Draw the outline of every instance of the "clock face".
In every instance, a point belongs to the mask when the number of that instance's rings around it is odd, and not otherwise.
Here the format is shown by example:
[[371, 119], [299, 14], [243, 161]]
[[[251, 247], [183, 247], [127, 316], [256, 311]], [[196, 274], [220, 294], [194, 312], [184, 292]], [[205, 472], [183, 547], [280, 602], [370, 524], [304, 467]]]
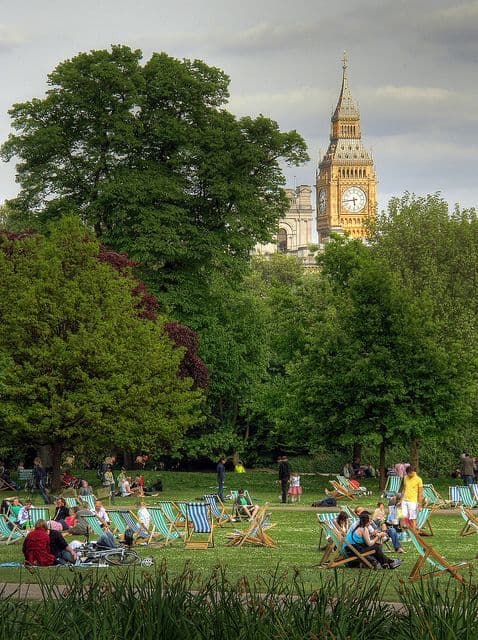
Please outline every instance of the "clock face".
[[345, 190], [342, 194], [342, 200], [341, 198], [342, 207], [349, 212], [357, 213], [363, 210], [366, 204], [367, 200], [366, 194], [361, 188], [357, 187], [350, 187]]
[[327, 197], [326, 196], [326, 191], [323, 187], [321, 188], [320, 188], [318, 196], [319, 212], [323, 214], [324, 213], [325, 213]]

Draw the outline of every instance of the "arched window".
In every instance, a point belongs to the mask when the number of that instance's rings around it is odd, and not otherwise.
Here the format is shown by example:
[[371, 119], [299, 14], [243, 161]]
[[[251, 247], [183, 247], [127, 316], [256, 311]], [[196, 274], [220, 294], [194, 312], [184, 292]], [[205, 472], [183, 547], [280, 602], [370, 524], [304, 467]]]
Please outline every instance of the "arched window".
[[281, 228], [278, 233], [277, 237], [277, 241], [278, 251], [283, 253], [287, 252], [287, 233], [285, 229]]

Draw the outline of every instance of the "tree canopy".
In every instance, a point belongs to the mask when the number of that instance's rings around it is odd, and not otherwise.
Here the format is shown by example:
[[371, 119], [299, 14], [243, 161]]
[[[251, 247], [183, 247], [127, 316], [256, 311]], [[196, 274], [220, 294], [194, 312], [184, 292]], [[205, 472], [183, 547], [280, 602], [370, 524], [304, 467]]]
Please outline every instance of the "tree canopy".
[[281, 133], [277, 123], [263, 116], [236, 118], [224, 108], [228, 98], [229, 78], [220, 70], [197, 60], [177, 60], [164, 53], [156, 53], [142, 66], [142, 52], [118, 45], [106, 50], [83, 53], [58, 65], [48, 78], [49, 88], [46, 97], [14, 105], [10, 112], [15, 132], [2, 147], [3, 159], [18, 158], [17, 179], [22, 187], [19, 196], [8, 204], [16, 212], [9, 218], [23, 229], [27, 220], [35, 226], [75, 210], [105, 244], [141, 262], [147, 282], [176, 308], [184, 309], [183, 321], [201, 302], [201, 292], [207, 289], [210, 276], [216, 270], [234, 273], [243, 264], [256, 242], [267, 240], [288, 204], [283, 189], [281, 162], [298, 165], [308, 159], [304, 141], [296, 131]]
[[138, 316], [137, 301], [131, 292], [132, 282], [98, 257], [99, 245], [75, 218], [65, 218], [47, 237], [31, 232], [17, 234], [4, 232], [0, 233], [0, 430], [3, 442], [14, 444], [25, 441], [35, 444], [51, 444], [54, 450], [57, 471], [62, 448], [91, 452], [108, 449], [112, 443], [125, 449], [163, 447], [168, 448], [177, 443], [189, 428], [201, 420], [202, 393], [192, 389], [193, 380], [178, 375], [184, 352], [183, 348], [175, 346], [164, 329], [165, 320], [160, 315], [154, 322]]

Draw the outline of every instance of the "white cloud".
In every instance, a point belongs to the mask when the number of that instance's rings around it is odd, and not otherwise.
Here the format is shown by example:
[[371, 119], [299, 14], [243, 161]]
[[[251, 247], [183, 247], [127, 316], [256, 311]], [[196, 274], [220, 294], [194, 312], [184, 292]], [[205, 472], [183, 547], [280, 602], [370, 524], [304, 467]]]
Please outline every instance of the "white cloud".
[[16, 27], [8, 26], [4, 24], [0, 24], [0, 51], [8, 51], [17, 46], [27, 41], [27, 37], [25, 33]]
[[450, 100], [456, 98], [455, 92], [443, 88], [437, 87], [398, 86], [390, 85], [378, 87], [373, 91], [378, 98], [392, 99], [407, 102], [417, 101], [420, 102], [433, 102]]

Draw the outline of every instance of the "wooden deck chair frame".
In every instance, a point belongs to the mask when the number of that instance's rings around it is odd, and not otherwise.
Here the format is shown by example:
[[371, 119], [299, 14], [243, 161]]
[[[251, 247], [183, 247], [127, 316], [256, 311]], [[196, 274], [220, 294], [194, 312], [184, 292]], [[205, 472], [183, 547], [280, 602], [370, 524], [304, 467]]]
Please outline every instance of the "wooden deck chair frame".
[[186, 519], [183, 515], [179, 507], [174, 501], [169, 501], [163, 500], [156, 503], [161, 509], [166, 519], [172, 526], [176, 530], [180, 533], [180, 530], [184, 530], [186, 526]]
[[4, 491], [3, 490], [7, 491], [11, 491], [16, 492], [17, 490], [15, 487], [4, 479], [2, 478], [0, 478], [0, 491]]
[[270, 522], [271, 513], [266, 510], [268, 505], [267, 504], [260, 508], [255, 517], [249, 523], [248, 527], [244, 530], [236, 530], [227, 535], [227, 546], [236, 546], [241, 547], [246, 543], [252, 544], [256, 546], [263, 546], [276, 549], [277, 545], [267, 532], [277, 525]]
[[13, 544], [24, 538], [28, 532], [19, 528], [18, 526], [10, 521], [6, 515], [0, 513], [0, 542], [7, 544]]
[[429, 508], [432, 512], [446, 505], [444, 500], [439, 496], [434, 488], [432, 484], [423, 484], [423, 490], [424, 502], [427, 508]]
[[[339, 512], [337, 511], [328, 511], [326, 512], [321, 512], [316, 514], [318, 519], [319, 525], [325, 521], [333, 524]], [[324, 529], [320, 526], [320, 533], [318, 547], [319, 550], [322, 550], [322, 541], [324, 537]], [[327, 538], [326, 540], [326, 547], [327, 545]]]
[[350, 479], [346, 478], [347, 477], [340, 475], [336, 476], [338, 482], [353, 495], [358, 497], [366, 495], [367, 491], [366, 487], [356, 487], [351, 483]]
[[97, 499], [95, 495], [89, 495], [81, 496], [81, 495], [77, 497], [78, 501], [83, 502], [87, 505], [90, 510], [94, 512], [95, 510], [95, 504]]
[[461, 514], [464, 520], [465, 520], [465, 524], [460, 532], [460, 536], [464, 537], [478, 532], [478, 517], [473, 514], [471, 510], [463, 507], [461, 509]]
[[134, 535], [134, 541], [138, 543], [140, 542], [144, 543], [150, 536], [150, 532], [139, 519], [133, 511], [129, 510], [121, 510], [121, 515], [127, 526], [133, 531]]
[[108, 509], [107, 512], [110, 519], [110, 525], [112, 532], [116, 535], [124, 535], [124, 533], [128, 527], [125, 521], [121, 515], [122, 509]]
[[[188, 521], [187, 532], [187, 536], [185, 542], [185, 547], [189, 549], [206, 549], [210, 547], [214, 547], [214, 524], [209, 503], [186, 503], [187, 521]], [[207, 540], [202, 540], [192, 539], [196, 536], [202, 536], [207, 534]]]
[[177, 540], [183, 540], [185, 536], [184, 532], [180, 532], [173, 522], [169, 521], [164, 512], [163, 508], [160, 506], [151, 506], [147, 508], [151, 518], [152, 527], [149, 533], [148, 544], [153, 542], [162, 544], [166, 546]]
[[396, 497], [400, 492], [401, 487], [402, 483], [402, 478], [398, 476], [388, 476], [387, 479], [386, 485], [381, 495], [381, 497], [385, 498], [389, 498]]
[[[330, 480], [329, 482], [332, 486], [334, 490], [331, 494], [337, 499], [346, 498], [352, 501], [354, 500], [354, 496], [349, 490], [344, 487], [337, 481]], [[328, 495], [331, 495], [329, 491]]]
[[416, 525], [416, 529], [420, 536], [434, 536], [434, 532], [431, 525], [430, 518], [432, 511], [429, 507], [425, 507], [420, 510], [417, 515]]
[[[467, 567], [470, 563], [466, 562], [455, 564], [451, 564], [441, 555], [413, 529], [409, 529], [409, 535], [419, 554], [419, 558], [412, 569], [408, 579], [412, 582], [417, 581], [441, 574], [448, 573], [455, 579], [463, 584], [465, 582], [462, 576], [457, 571]], [[427, 563], [433, 567], [431, 571], [423, 572], [422, 570]]]
[[[314, 566], [320, 566], [324, 568], [334, 568], [345, 565], [357, 560], [372, 570], [374, 566], [367, 557], [374, 555], [374, 550], [361, 552], [352, 545], [346, 542], [344, 537], [334, 526], [324, 520], [321, 524], [324, 530], [324, 533], [329, 540], [329, 544], [326, 548], [320, 564]], [[351, 552], [350, 556], [343, 554], [343, 545]]]

